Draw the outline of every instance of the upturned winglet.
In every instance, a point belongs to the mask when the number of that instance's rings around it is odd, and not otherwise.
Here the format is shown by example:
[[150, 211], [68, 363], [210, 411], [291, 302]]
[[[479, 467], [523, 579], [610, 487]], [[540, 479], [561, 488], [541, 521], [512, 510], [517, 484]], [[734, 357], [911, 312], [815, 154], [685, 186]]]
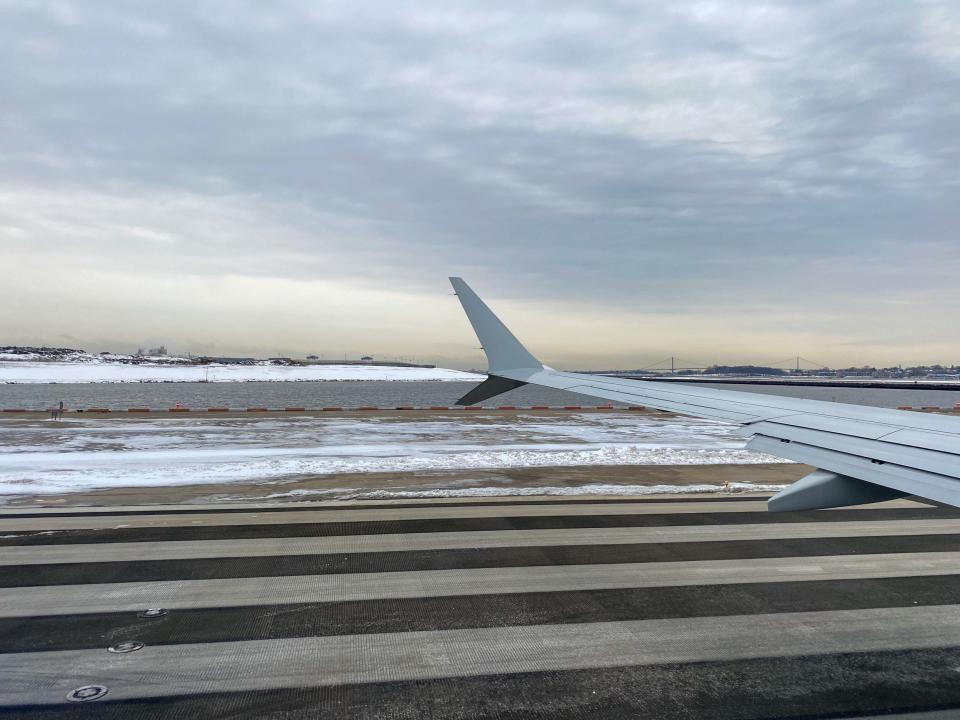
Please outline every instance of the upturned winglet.
[[473, 328], [487, 357], [489, 378], [457, 401], [457, 404], [465, 405], [474, 404], [527, 383], [518, 380], [499, 377], [501, 373], [520, 370], [531, 371], [543, 370], [543, 366], [517, 339], [461, 277], [450, 277], [450, 281]]
[[462, 278], [451, 276], [450, 281], [479, 340], [488, 360], [488, 373], [495, 375], [503, 371], [524, 369], [535, 370], [543, 369], [543, 365], [526, 349]]

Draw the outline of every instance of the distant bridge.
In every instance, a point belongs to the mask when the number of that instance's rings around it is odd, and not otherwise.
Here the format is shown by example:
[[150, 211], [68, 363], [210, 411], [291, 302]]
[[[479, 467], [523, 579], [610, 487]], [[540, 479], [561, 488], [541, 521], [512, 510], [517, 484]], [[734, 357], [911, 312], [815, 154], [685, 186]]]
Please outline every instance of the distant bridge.
[[715, 366], [745, 366], [766, 367], [798, 371], [805, 369], [822, 369], [827, 367], [826, 363], [821, 363], [807, 359], [801, 356], [795, 356], [770, 362], [763, 361], [702, 363], [675, 356], [671, 356], [648, 366], [626, 371], [604, 371], [604, 374], [638, 374], [646, 372], [662, 373], [667, 372], [674, 374], [678, 372], [693, 371], [703, 371]]

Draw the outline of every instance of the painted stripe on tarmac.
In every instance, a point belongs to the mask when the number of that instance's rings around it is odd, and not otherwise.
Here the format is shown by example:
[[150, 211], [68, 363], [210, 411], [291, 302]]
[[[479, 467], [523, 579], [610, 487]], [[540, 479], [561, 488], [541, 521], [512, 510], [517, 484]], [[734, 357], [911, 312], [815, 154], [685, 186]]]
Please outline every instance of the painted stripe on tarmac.
[[799, 539], [960, 534], [960, 519], [920, 520], [819, 523], [760, 524], [717, 526], [713, 525], [482, 531], [474, 532], [418, 533], [320, 537], [272, 538], [195, 541], [174, 541], [6, 547], [0, 555], [0, 566], [12, 566], [63, 563], [121, 562], [210, 558], [372, 553], [395, 551], [417, 551], [546, 546], [636, 544]]
[[0, 617], [22, 617], [104, 612], [138, 611], [151, 606], [172, 609], [421, 597], [432, 597], [644, 587], [942, 575], [955, 574], [960, 566], [960, 552], [898, 553], [876, 555], [563, 566], [548, 566], [295, 576], [45, 586], [0, 589]]
[[[960, 648], [923, 649], [659, 665], [640, 665], [582, 670], [550, 671], [333, 686], [203, 694], [111, 701], [109, 694], [87, 710], [102, 720], [145, 720], [271, 717], [304, 720], [368, 720], [372, 717], [513, 720], [584, 720], [585, 716], [610, 720], [720, 718], [727, 720], [818, 719], [878, 720], [892, 716], [900, 720], [940, 720], [909, 713], [921, 711], [946, 712], [948, 718], [960, 717], [960, 691], [953, 668], [960, 665]], [[0, 708], [0, 717], [21, 720], [74, 720], [84, 709], [65, 704]]]
[[[373, 522], [473, 518], [505, 518], [531, 516], [543, 517], [654, 514], [682, 514], [767, 512], [766, 502], [753, 500], [724, 503], [699, 502], [654, 504], [622, 503], [611, 504], [585, 503], [581, 505], [545, 506], [541, 504], [532, 507], [511, 505], [505, 506], [463, 506], [426, 508], [391, 507], [378, 509], [348, 509], [325, 512], [306, 510], [277, 513], [269, 512], [184, 514], [138, 515], [116, 517], [86, 516], [76, 517], [0, 518], [0, 533], [25, 531], [169, 527], [184, 526], [255, 525], [297, 523]], [[917, 509], [915, 502], [905, 505], [897, 501], [848, 509], [857, 512], [894, 509]]]
[[105, 583], [371, 573], [538, 566], [552, 565], [557, 566], [783, 558], [909, 553], [955, 552], [960, 546], [960, 534], [899, 537], [819, 538], [786, 541], [766, 540], [718, 542], [516, 547], [497, 548], [344, 554], [298, 555], [267, 557], [214, 558], [6, 566], [0, 576], [0, 588]]
[[101, 648], [107, 643], [135, 638], [148, 645], [230, 641], [475, 628], [758, 614], [787, 613], [954, 604], [960, 596], [960, 575], [944, 576], [669, 587], [428, 598], [392, 599], [325, 603], [182, 609], [160, 619], [144, 619], [131, 612], [21, 618], [0, 618], [0, 653]]
[[960, 510], [919, 509], [814, 511], [799, 513], [740, 512], [700, 513], [576, 515], [457, 518], [371, 522], [298, 522], [267, 524], [244, 524], [204, 526], [200, 522], [186, 526], [158, 527], [130, 527], [120, 524], [109, 529], [28, 531], [0, 534], [0, 547], [128, 542], [201, 541], [228, 539], [353, 536], [410, 533], [466, 532], [549, 529], [690, 526], [703, 525], [722, 526], [746, 524], [781, 525], [799, 523], [829, 523], [859, 521], [874, 521], [960, 518]]
[[[504, 506], [515, 505], [573, 505], [591, 503], [609, 504], [626, 503], [721, 502], [767, 501], [772, 493], [739, 493], [733, 494], [690, 493], [686, 494], [659, 494], [655, 496], [591, 495], [586, 494], [573, 497], [551, 495], [525, 496], [514, 495], [471, 497], [443, 496], [434, 498], [422, 497], [392, 499], [267, 502], [109, 506], [8, 507], [0, 510], [0, 518], [35, 517], [112, 516], [185, 513], [198, 514], [213, 512], [283, 512], [301, 510], [379, 509], [384, 508], [407, 507]], [[916, 500], [895, 500], [899, 507], [932, 507], [932, 505]]]
[[115, 700], [284, 688], [349, 685], [440, 678], [662, 664], [946, 647], [960, 644], [960, 605], [807, 613], [696, 618], [361, 635], [146, 647], [138, 652], [118, 656], [101, 650], [0, 654], [0, 702], [5, 705], [60, 704], [71, 689], [109, 677], [109, 698]]
[[942, 710], [927, 712], [908, 713], [904, 714], [900, 713], [893, 714], [845, 716], [845, 720], [956, 720], [960, 715], [960, 708], [955, 708], [948, 710]]
[[281, 524], [301, 522], [321, 523], [344, 522], [387, 522], [401, 520], [420, 520], [530, 516], [547, 517], [557, 516], [737, 512], [766, 512], [766, 503], [758, 501], [743, 501], [723, 504], [704, 502], [658, 504], [650, 506], [630, 503], [605, 504], [589, 503], [572, 506], [478, 506], [465, 506], [426, 508], [393, 507], [377, 509], [345, 509], [333, 511], [300, 510], [282, 513], [265, 512], [182, 514], [155, 514], [114, 517], [90, 516], [73, 517], [9, 518], [0, 519], [0, 532], [55, 530], [166, 527], [201, 525], [248, 525]]

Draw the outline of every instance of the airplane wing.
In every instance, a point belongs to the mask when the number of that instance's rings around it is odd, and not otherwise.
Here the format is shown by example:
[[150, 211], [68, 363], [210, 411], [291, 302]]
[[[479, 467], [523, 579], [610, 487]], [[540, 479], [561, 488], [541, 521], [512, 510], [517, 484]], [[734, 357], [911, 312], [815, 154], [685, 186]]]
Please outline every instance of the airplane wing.
[[474, 404], [522, 385], [533, 384], [600, 398], [739, 424], [738, 433], [749, 438], [747, 448], [814, 466], [818, 469], [768, 500], [768, 510], [795, 511], [861, 504], [912, 495], [960, 507], [960, 418], [821, 401], [568, 372], [554, 370], [537, 361], [461, 278], [449, 278], [489, 360], [489, 378], [461, 398], [457, 404]]

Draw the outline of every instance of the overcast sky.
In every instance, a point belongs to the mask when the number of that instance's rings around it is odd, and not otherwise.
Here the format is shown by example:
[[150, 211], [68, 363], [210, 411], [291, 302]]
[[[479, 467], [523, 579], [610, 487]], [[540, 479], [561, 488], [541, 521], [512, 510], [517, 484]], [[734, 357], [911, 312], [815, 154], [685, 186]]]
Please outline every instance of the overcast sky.
[[445, 278], [462, 274], [542, 360], [564, 367], [640, 367], [674, 354], [684, 363], [769, 362], [797, 354], [829, 364], [960, 362], [960, 2], [648, 2], [605, 0], [486, 3], [416, 2], [56, 2], [0, 0], [0, 344], [40, 343], [122, 351], [161, 342], [176, 350], [230, 354], [372, 353], [483, 367], [482, 357]]

